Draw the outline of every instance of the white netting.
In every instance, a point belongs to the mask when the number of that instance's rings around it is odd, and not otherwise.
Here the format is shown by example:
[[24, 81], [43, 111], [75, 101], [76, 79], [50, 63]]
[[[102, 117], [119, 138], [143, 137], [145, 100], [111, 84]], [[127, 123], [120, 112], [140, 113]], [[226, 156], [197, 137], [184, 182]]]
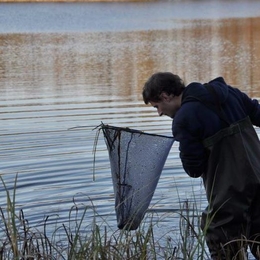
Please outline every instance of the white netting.
[[143, 132], [127, 128], [114, 127], [102, 124], [101, 126], [105, 139], [109, 154], [111, 169], [115, 198], [115, 207], [118, 227], [121, 229], [133, 230], [138, 228], [151, 201], [166, 160], [174, 140], [172, 137], [145, 133]]

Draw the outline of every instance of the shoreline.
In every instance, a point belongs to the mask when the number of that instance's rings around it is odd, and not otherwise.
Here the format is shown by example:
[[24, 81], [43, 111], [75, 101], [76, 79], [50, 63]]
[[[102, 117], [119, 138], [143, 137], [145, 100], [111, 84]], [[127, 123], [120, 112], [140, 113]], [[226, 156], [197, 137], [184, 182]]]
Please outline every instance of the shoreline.
[[153, 2], [153, 0], [117, 0], [38, 0], [40, 1], [36, 0], [0, 0], [0, 3], [83, 3], [100, 2], [115, 2], [113, 3], [120, 2]]

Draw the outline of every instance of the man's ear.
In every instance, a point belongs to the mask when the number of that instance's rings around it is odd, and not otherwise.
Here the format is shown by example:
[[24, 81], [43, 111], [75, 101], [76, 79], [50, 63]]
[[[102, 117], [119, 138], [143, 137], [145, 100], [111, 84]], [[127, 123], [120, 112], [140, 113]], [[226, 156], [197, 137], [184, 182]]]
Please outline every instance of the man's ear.
[[166, 92], [162, 92], [160, 96], [161, 98], [161, 100], [168, 101], [170, 101], [172, 99], [172, 95], [170, 95], [167, 93]]

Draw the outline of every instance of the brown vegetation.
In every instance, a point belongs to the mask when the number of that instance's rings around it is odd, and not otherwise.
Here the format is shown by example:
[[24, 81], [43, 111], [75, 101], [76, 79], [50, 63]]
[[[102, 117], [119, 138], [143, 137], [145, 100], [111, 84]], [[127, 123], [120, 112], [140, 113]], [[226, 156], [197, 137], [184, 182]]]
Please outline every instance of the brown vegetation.
[[33, 2], [31, 3], [36, 2], [65, 2], [63, 3], [70, 2], [148, 2], [149, 0], [116, 0], [0, 0], [0, 3], [12, 3]]

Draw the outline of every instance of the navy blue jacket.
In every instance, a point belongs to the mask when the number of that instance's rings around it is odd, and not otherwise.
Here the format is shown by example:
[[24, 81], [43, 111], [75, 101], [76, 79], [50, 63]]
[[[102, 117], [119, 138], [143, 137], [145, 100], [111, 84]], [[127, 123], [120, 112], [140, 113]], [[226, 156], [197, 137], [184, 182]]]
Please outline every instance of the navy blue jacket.
[[[172, 130], [175, 140], [179, 141], [180, 156], [184, 169], [190, 177], [199, 177], [207, 170], [208, 152], [204, 147], [202, 143], [204, 139], [213, 135], [223, 128], [227, 126], [219, 117], [215, 112], [203, 103], [208, 103], [214, 106], [216, 102], [213, 95], [201, 83], [193, 82], [186, 87], [183, 93], [181, 106], [174, 118], [172, 126]], [[227, 85], [222, 77], [218, 77], [208, 83], [213, 86], [216, 91], [217, 95], [227, 119], [230, 124], [249, 116], [253, 125], [260, 126], [260, 106], [257, 100], [250, 99], [246, 94], [237, 89]]]

